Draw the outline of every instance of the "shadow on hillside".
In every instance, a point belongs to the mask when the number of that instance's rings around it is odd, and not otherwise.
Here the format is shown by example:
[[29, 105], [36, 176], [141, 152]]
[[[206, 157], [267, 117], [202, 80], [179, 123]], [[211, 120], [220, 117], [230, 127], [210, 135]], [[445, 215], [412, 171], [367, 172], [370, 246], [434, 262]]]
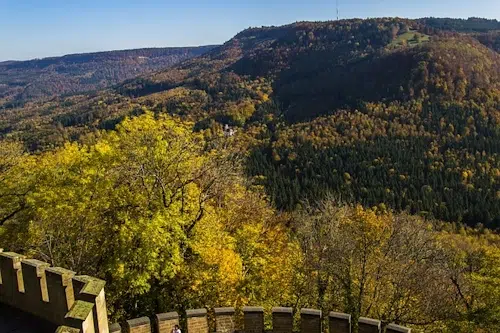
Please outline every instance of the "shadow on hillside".
[[[317, 202], [332, 193], [343, 200], [358, 203], [371, 207], [384, 203], [385, 205], [398, 211], [408, 211], [413, 214], [418, 213], [449, 221], [461, 221], [472, 226], [481, 223], [493, 229], [500, 227], [500, 209], [493, 195], [485, 191], [465, 191], [459, 175], [445, 170], [438, 171], [432, 168], [432, 160], [426, 159], [426, 154], [431, 144], [431, 139], [416, 137], [406, 138], [378, 138], [372, 142], [359, 142], [351, 146], [344, 145], [318, 150], [308, 143], [296, 144], [295, 148], [286, 148], [273, 153], [269, 147], [259, 147], [252, 152], [247, 162], [247, 171], [260, 185], [264, 185], [270, 198], [278, 209], [293, 210], [300, 203], [306, 201]], [[485, 180], [477, 179], [478, 183], [473, 185], [477, 188], [494, 188], [493, 184], [480, 183]]]
[[312, 51], [302, 55], [293, 62], [289, 69], [282, 71], [276, 79], [273, 90], [286, 109], [286, 116], [289, 121], [294, 122], [311, 119], [318, 116], [330, 113], [339, 108], [357, 108], [361, 102], [389, 101], [408, 98], [408, 84], [415, 61], [412, 52], [405, 50], [379, 55], [369, 55], [352, 60], [336, 58], [332, 51]]

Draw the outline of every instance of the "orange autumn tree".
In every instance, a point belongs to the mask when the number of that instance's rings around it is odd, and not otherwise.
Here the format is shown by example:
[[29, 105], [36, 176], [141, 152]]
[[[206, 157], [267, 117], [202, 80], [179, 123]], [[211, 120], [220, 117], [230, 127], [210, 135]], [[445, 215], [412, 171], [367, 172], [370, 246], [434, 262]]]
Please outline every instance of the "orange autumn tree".
[[386, 323], [394, 322], [419, 325], [441, 320], [448, 306], [440, 301], [449, 291], [448, 284], [443, 283], [445, 276], [442, 267], [445, 257], [432, 228], [418, 218], [406, 215], [396, 215], [371, 209], [365, 209], [360, 206], [347, 206], [337, 205], [333, 200], [327, 200], [314, 208], [310, 208], [298, 217], [297, 222], [298, 237], [304, 254], [303, 283], [299, 299], [302, 304], [329, 310], [333, 309], [352, 314], [354, 324], [360, 316], [382, 319]]

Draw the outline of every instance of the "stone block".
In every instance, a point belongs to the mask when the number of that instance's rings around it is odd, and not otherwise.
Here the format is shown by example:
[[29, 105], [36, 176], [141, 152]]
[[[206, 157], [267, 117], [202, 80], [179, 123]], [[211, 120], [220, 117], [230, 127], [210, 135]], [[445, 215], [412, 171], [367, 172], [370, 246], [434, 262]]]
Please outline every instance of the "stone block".
[[100, 332], [95, 330], [94, 320], [93, 313], [94, 304], [92, 303], [78, 300], [73, 303], [73, 305], [70, 310], [65, 316], [65, 326], [76, 328], [81, 330], [82, 333], [91, 333]]
[[301, 309], [300, 315], [301, 317], [301, 332], [316, 333], [322, 333], [321, 317], [322, 315], [321, 310], [309, 309]]
[[63, 268], [55, 267], [47, 267], [45, 270], [50, 307], [50, 311], [48, 320], [55, 324], [64, 325], [64, 320], [66, 315], [70, 310], [75, 302], [72, 279], [75, 274], [74, 272]]
[[236, 328], [235, 317], [235, 308], [231, 307], [225, 307], [221, 308], [215, 308], [214, 311], [216, 322], [216, 333], [234, 333]]
[[22, 309], [24, 302], [24, 295], [25, 289], [21, 266], [21, 262], [25, 257], [19, 254], [11, 252], [0, 252], [0, 271], [2, 275], [0, 289], [0, 301], [15, 307]]
[[264, 333], [264, 311], [262, 307], [251, 307], [247, 306], [243, 307], [244, 321], [243, 319], [244, 325], [244, 333]]
[[335, 312], [330, 312], [329, 315], [329, 333], [351, 333], [351, 315], [343, 313]]
[[27, 300], [23, 306], [23, 310], [43, 318], [49, 318], [51, 312], [47, 287], [45, 270], [51, 266], [47, 263], [33, 259], [24, 259], [21, 263], [21, 267]]
[[293, 309], [288, 307], [272, 307], [272, 313], [273, 333], [292, 333], [293, 329]]
[[389, 324], [387, 327], [386, 333], [411, 333], [411, 329], [409, 328], [394, 324]]
[[138, 318], [126, 321], [125, 326], [125, 330], [123, 330], [127, 333], [151, 333], [151, 328], [150, 319], [147, 317], [140, 317], [142, 318]]
[[187, 324], [187, 329], [188, 333], [208, 333], [209, 330], [208, 325], [207, 314], [207, 310], [203, 308], [203, 309], [186, 310]]
[[166, 313], [158, 314], [156, 316], [156, 321], [157, 333], [171, 333], [175, 325], [179, 325], [179, 316], [177, 312], [168, 312], [170, 313]]
[[122, 330], [120, 324], [116, 323], [109, 325], [109, 333], [122, 333]]
[[98, 332], [108, 332], [109, 330], [104, 287], [105, 285], [105, 281], [88, 276], [75, 276], [73, 279], [73, 288], [75, 296], [75, 299], [89, 302], [94, 304], [93, 315], [94, 319], [95, 329]]
[[372, 319], [370, 318], [360, 317], [358, 321], [358, 332], [361, 333], [380, 333], [381, 327], [381, 322], [378, 320]]
[[66, 326], [59, 326], [55, 332], [56, 333], [80, 333], [81, 331], [82, 330]]

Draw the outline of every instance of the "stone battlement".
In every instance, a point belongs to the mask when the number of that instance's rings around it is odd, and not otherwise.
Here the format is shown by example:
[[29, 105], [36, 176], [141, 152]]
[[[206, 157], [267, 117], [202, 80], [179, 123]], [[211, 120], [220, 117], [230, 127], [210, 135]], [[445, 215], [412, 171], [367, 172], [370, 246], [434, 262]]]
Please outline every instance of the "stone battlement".
[[0, 302], [45, 320], [56, 325], [61, 325], [57, 332], [100, 332], [105, 333], [109, 332], [104, 289], [105, 282], [89, 276], [78, 276], [72, 271], [57, 267], [50, 267], [50, 264], [34, 259], [28, 259], [24, 256], [13, 252], [3, 252], [0, 248]]
[[[13, 252], [3, 252], [0, 248], [0, 302], [59, 326], [56, 333], [171, 333], [174, 326], [180, 324], [178, 312], [157, 314], [153, 318], [145, 317], [129, 320], [121, 324], [108, 325], [107, 313], [104, 288], [105, 282], [89, 276], [78, 276], [72, 271], [63, 268], [53, 267], [42, 261], [31, 259]], [[215, 329], [215, 333], [265, 333], [264, 320], [264, 309], [260, 307], [243, 307], [241, 318], [237, 317], [235, 309], [231, 307], [187, 310], [184, 316], [186, 324], [182, 331], [189, 333], [209, 333]], [[321, 310], [309, 309], [300, 309], [299, 328], [301, 333], [321, 333], [325, 331], [332, 333], [351, 333], [353, 325], [350, 314], [334, 312], [323, 314]], [[292, 308], [276, 307], [272, 309], [272, 333], [294, 333], [294, 313]], [[382, 333], [382, 323], [378, 320], [367, 318], [360, 318], [358, 322], [359, 333]], [[384, 329], [388, 333], [410, 333], [411, 329], [389, 323]], [[210, 327], [209, 316], [215, 319], [215, 327]]]
[[[216, 308], [211, 311], [215, 319], [215, 333], [261, 333], [265, 332], [280, 333], [294, 333], [294, 314], [292, 308], [278, 307], [272, 309], [272, 331], [267, 331], [264, 327], [264, 309], [260, 307], [243, 307], [243, 327], [238, 327], [234, 308]], [[330, 333], [350, 333], [352, 329], [351, 315], [342, 313], [333, 312], [323, 315], [322, 311], [313, 309], [300, 309], [300, 333], [321, 333], [326, 330]], [[121, 325], [117, 324], [110, 325], [110, 333], [148, 333], [152, 332], [163, 333], [171, 333], [174, 326], [179, 324], [179, 315], [175, 312], [171, 312], [157, 315], [153, 318], [146, 317], [130, 320]], [[207, 333], [211, 332], [207, 315], [207, 309], [186, 310], [187, 323], [182, 332], [190, 333]], [[382, 323], [378, 320], [367, 318], [360, 318], [358, 324], [360, 333], [382, 333]], [[411, 333], [411, 329], [393, 324], [388, 324], [385, 333]], [[327, 328], [322, 324], [326, 322]]]

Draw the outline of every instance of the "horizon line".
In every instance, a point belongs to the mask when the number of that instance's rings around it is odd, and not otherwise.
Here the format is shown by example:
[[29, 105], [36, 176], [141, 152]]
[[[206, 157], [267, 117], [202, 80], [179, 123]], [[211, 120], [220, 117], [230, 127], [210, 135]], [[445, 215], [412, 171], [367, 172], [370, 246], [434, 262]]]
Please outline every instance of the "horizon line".
[[357, 17], [343, 18], [328, 20], [299, 20], [285, 24], [273, 25], [251, 26], [237, 32], [228, 40], [217, 43], [206, 43], [195, 45], [158, 46], [148, 46], [130, 47], [114, 49], [101, 49], [77, 52], [71, 53], [57, 54], [25, 59], [6, 59], [4, 60], [0, 59], [0, 64], [12, 62], [23, 62], [43, 60], [66, 57], [66, 56], [85, 55], [114, 52], [152, 49], [184, 48], [215, 47], [220, 46], [233, 38], [239, 33], [248, 29], [268, 28], [277, 27], [282, 27], [299, 23], [306, 23], [333, 22], [349, 20], [356, 20], [360, 19], [362, 20], [390, 18], [399, 19], [417, 20], [431, 18], [467, 20], [472, 19], [481, 19], [500, 22], [500, 20], [496, 18], [479, 17], [475, 16], [463, 17], [452, 17], [430, 16], [410, 18], [411, 17], [393, 16], [376, 16], [372, 17]]

